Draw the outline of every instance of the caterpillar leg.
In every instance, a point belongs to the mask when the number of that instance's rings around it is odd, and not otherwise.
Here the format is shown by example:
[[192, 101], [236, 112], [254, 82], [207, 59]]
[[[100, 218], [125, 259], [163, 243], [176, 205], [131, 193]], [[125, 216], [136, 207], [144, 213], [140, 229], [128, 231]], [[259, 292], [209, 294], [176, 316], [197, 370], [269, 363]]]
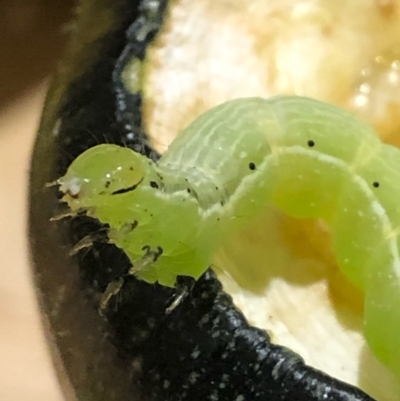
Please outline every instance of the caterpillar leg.
[[106, 309], [112, 297], [117, 295], [119, 293], [123, 286], [124, 282], [124, 278], [122, 277], [109, 283], [106, 289], [101, 298], [100, 302], [100, 306], [99, 311], [102, 315], [102, 311]]
[[[107, 308], [110, 301], [112, 297], [118, 295], [122, 288], [124, 283], [124, 277], [131, 275], [136, 276], [138, 272], [150, 267], [152, 263], [154, 263], [162, 253], [162, 247], [157, 247], [154, 251], [150, 246], [146, 246], [142, 248], [145, 252], [145, 255], [137, 260], [132, 266], [129, 270], [124, 276], [112, 281], [108, 284], [106, 289], [101, 297], [99, 308], [100, 315], [104, 313], [102, 312]], [[79, 250], [92, 245], [94, 240], [90, 234], [78, 242], [72, 250], [78, 252]]]
[[129, 271], [128, 274], [136, 275], [139, 272], [144, 270], [149, 267], [154, 263], [156, 262], [158, 258], [162, 255], [164, 249], [160, 246], [154, 249], [147, 245], [142, 248], [142, 250], [146, 252], [145, 253], [142, 257], [136, 260], [135, 261]]
[[95, 240], [92, 237], [92, 235], [87, 235], [77, 242], [69, 252], [69, 256], [73, 256], [77, 254], [80, 251], [86, 248], [91, 248], [89, 247], [93, 246]]
[[76, 255], [77, 253], [83, 249], [92, 247], [95, 242], [102, 242], [109, 243], [109, 241], [107, 237], [106, 236], [107, 229], [102, 229], [98, 231], [85, 236], [77, 242], [69, 252], [69, 255], [72, 256]]
[[188, 279], [190, 280], [186, 280], [182, 283], [183, 282], [178, 282], [176, 288], [176, 292], [172, 298], [172, 302], [170, 304], [166, 309], [165, 312], [167, 315], [174, 311], [187, 297], [191, 292], [194, 286], [195, 282], [195, 280], [191, 278]]
[[55, 215], [50, 218], [50, 221], [59, 221], [64, 219], [68, 217], [72, 217], [76, 216], [76, 213], [71, 211], [71, 210], [68, 209], [64, 211], [59, 213], [60, 214]]

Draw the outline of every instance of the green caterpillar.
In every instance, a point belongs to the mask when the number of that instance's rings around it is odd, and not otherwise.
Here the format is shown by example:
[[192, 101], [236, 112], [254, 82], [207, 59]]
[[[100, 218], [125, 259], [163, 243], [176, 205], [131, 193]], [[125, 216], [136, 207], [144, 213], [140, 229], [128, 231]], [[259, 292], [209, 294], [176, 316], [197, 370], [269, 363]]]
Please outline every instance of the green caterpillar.
[[312, 99], [292, 96], [282, 96], [269, 99], [249, 98], [230, 101], [204, 113], [181, 133], [157, 163], [129, 149], [112, 145], [100, 145], [90, 149], [78, 157], [58, 183], [72, 214], [83, 212], [109, 225], [109, 240], [125, 252], [133, 263], [132, 272], [149, 283], [157, 282], [166, 286], [174, 286], [178, 275], [190, 276], [196, 279], [208, 268], [216, 251], [227, 235], [247, 222], [269, 203], [297, 218], [321, 218], [330, 226], [337, 263], [348, 278], [365, 292], [365, 334], [373, 352], [400, 378], [400, 260], [399, 256], [400, 212], [400, 150], [382, 143], [372, 128], [341, 109]]

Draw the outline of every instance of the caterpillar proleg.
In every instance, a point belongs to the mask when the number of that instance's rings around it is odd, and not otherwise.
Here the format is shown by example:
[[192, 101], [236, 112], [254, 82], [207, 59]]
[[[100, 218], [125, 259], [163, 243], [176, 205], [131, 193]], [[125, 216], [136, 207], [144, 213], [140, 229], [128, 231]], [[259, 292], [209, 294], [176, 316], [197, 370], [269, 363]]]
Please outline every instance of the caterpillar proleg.
[[131, 260], [135, 274], [143, 280], [173, 287], [179, 274], [197, 279], [208, 268], [216, 251], [228, 233], [243, 225], [269, 203], [294, 217], [323, 219], [331, 229], [334, 249], [338, 264], [349, 280], [363, 290], [365, 295], [364, 321], [366, 338], [373, 351], [400, 378], [400, 263], [399, 250], [400, 218], [400, 150], [382, 143], [372, 128], [337, 107], [304, 97], [280, 96], [269, 99], [247, 98], [230, 101], [204, 113], [180, 134], [157, 163], [129, 149], [111, 145], [99, 145], [86, 151], [73, 162], [67, 172], [58, 182], [72, 213], [84, 212], [109, 226], [109, 240], [123, 250]]

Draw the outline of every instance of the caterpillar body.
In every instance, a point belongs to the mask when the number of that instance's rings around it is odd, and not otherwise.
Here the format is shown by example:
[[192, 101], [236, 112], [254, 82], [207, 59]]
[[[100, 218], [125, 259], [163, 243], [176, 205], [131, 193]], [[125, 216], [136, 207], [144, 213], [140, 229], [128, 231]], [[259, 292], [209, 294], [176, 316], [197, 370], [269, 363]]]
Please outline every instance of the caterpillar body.
[[113, 145], [99, 145], [86, 151], [73, 162], [65, 175], [57, 181], [72, 214], [83, 212], [109, 225], [109, 239], [126, 253], [133, 265], [132, 272], [147, 282], [173, 286], [178, 275], [198, 278], [209, 266], [217, 249], [229, 233], [247, 222], [270, 202], [293, 217], [323, 219], [331, 229], [333, 245], [338, 264], [348, 278], [365, 292], [364, 322], [366, 338], [373, 352], [400, 378], [400, 265], [399, 248], [400, 226], [400, 150], [382, 143], [373, 129], [341, 109], [309, 98], [290, 96], [280, 96], [269, 99], [248, 98], [229, 101], [203, 114], [180, 134], [157, 163], [129, 149]]

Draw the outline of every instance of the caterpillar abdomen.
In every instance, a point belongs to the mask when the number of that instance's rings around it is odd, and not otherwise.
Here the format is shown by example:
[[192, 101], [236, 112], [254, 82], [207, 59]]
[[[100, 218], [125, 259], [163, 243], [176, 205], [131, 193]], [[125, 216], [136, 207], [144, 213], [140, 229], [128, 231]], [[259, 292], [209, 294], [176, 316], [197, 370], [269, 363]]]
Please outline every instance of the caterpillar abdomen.
[[252, 98], [230, 101], [205, 113], [182, 132], [162, 157], [157, 165], [135, 152], [112, 145], [101, 145], [84, 153], [73, 162], [66, 175], [59, 180], [66, 201], [74, 213], [82, 210], [110, 226], [110, 240], [126, 252], [133, 264], [134, 273], [143, 280], [174, 286], [178, 274], [197, 278], [207, 269], [215, 252], [227, 234], [253, 217], [268, 203], [272, 203], [290, 215], [301, 218], [322, 218], [330, 226], [338, 264], [348, 278], [365, 292], [365, 332], [371, 349], [400, 377], [400, 341], [397, 335], [400, 325], [400, 262], [399, 257], [400, 195], [400, 151], [381, 143], [375, 132], [367, 125], [341, 109], [312, 99], [288, 96], [269, 99]]

